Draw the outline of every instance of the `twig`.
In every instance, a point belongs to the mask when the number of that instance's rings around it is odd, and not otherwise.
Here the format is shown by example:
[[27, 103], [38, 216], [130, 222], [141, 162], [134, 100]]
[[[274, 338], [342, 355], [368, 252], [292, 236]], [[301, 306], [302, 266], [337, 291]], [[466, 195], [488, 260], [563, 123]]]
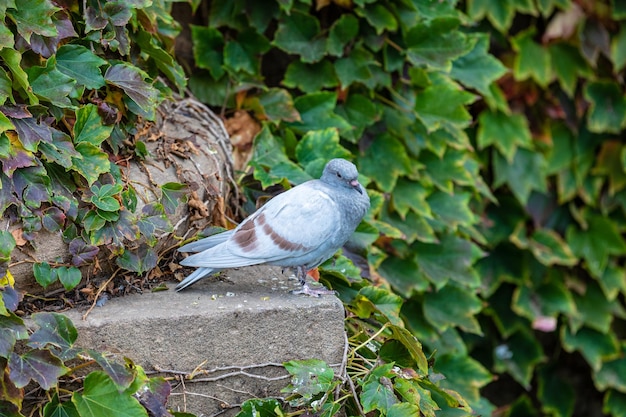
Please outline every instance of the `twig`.
[[95, 307], [101, 293], [116, 276], [121, 270], [121, 268], [117, 268], [112, 274], [110, 278], [105, 282], [101, 284], [97, 292], [96, 293], [95, 298], [92, 304], [85, 314], [82, 317], [83, 322]]

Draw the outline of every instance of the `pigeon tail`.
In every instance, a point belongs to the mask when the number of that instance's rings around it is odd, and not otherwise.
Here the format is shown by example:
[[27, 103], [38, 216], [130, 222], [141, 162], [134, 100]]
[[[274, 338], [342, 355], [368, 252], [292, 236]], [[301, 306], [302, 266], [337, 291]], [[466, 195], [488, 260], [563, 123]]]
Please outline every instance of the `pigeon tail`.
[[193, 273], [188, 276], [176, 286], [176, 292], [180, 291], [192, 285], [209, 274], [215, 273], [220, 271], [220, 269], [206, 268], [197, 268]]

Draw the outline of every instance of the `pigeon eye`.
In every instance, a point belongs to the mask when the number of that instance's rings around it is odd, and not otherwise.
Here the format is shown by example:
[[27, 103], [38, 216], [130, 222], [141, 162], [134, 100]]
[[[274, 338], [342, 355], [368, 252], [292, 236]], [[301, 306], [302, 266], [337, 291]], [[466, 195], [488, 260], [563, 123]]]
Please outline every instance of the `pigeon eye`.
[[338, 178], [342, 178], [342, 177], [341, 173], [337, 173]]

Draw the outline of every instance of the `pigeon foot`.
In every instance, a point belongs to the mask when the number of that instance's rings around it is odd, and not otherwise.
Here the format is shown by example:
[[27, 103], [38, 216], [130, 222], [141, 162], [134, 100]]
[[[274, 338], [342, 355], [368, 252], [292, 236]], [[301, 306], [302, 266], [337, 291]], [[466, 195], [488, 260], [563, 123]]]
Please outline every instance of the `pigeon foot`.
[[303, 294], [314, 297], [318, 297], [322, 295], [336, 295], [336, 292], [334, 290], [330, 290], [321, 285], [319, 288], [312, 288], [306, 283], [302, 285], [301, 290], [293, 290], [291, 294]]

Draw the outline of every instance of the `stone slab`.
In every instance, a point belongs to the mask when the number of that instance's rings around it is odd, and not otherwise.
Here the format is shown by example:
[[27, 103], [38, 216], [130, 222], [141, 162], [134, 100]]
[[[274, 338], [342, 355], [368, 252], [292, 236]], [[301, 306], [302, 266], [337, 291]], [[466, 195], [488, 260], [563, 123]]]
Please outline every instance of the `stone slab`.
[[[286, 375], [284, 369], [274, 366], [256, 367], [261, 364], [274, 364], [296, 359], [321, 359], [330, 364], [341, 363], [344, 346], [344, 309], [340, 301], [334, 296], [311, 297], [291, 294], [290, 290], [299, 287], [296, 279], [290, 279], [277, 268], [259, 266], [226, 271], [221, 278], [208, 278], [179, 293], [174, 292], [172, 283], [166, 291], [116, 298], [93, 310], [83, 322], [83, 311], [66, 312], [79, 330], [78, 345], [127, 356], [149, 371], [164, 369], [183, 372], [230, 367], [236, 367], [217, 372], [199, 373], [196, 379], [171, 382], [174, 388], [169, 405], [175, 409], [203, 415], [214, 415], [249, 398], [281, 395], [278, 391], [289, 383], [288, 379], [271, 380]], [[212, 382], [193, 382], [201, 378], [217, 379]], [[259, 374], [260, 377], [248, 376], [243, 373]], [[235, 374], [231, 377], [222, 377], [224, 373]]]

